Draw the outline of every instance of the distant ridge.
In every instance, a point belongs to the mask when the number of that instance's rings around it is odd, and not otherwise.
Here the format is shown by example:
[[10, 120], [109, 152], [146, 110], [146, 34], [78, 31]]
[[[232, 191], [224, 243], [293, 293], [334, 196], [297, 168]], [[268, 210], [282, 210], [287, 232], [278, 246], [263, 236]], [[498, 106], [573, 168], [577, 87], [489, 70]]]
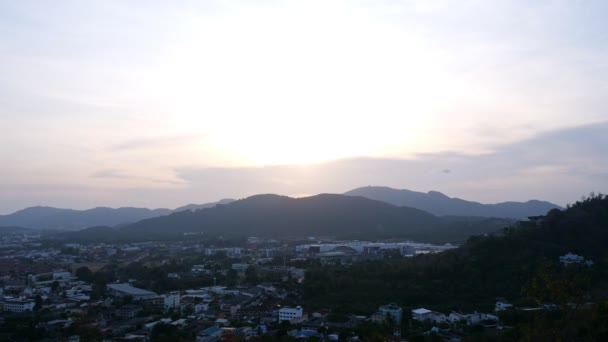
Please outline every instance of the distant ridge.
[[204, 204], [190, 204], [183, 206], [177, 208], [172, 211], [174, 212], [178, 212], [188, 210], [192, 211], [209, 208], [215, 207], [217, 205], [221, 205], [230, 203], [236, 201], [233, 199], [223, 199], [221, 200], [216, 202]]
[[322, 194], [310, 197], [298, 198], [268, 194], [254, 196], [204, 210], [178, 212], [165, 216], [143, 220], [132, 224], [123, 226], [108, 234], [108, 228], [88, 229], [68, 234], [71, 239], [93, 240], [100, 237], [100, 232], [104, 233], [106, 238], [135, 241], [145, 239], [182, 239], [185, 233], [198, 233], [207, 237], [241, 238], [249, 236], [282, 237], [288, 238], [308, 236], [364, 239], [401, 238], [430, 242], [462, 242], [472, 235], [496, 232], [511, 224], [511, 220], [473, 217], [438, 217], [418, 209], [396, 206], [383, 202], [365, 198], [333, 194]]
[[234, 201], [230, 199], [224, 199], [218, 202], [197, 205], [193, 204], [177, 208], [174, 210], [161, 208], [157, 209], [137, 208], [129, 207], [115, 208], [101, 207], [85, 210], [66, 209], [40, 206], [26, 208], [9, 215], [0, 215], [0, 226], [15, 226], [33, 229], [50, 230], [80, 230], [88, 227], [125, 225], [145, 219], [163, 216], [176, 212], [188, 210], [196, 210], [213, 207], [218, 204], [225, 204]]
[[6, 234], [23, 233], [27, 233], [31, 231], [30, 229], [25, 228], [21, 227], [9, 226], [0, 226], [0, 234]]
[[359, 196], [381, 201], [399, 206], [405, 206], [420, 209], [439, 216], [469, 216], [492, 217], [518, 219], [524, 219], [529, 216], [544, 215], [550, 210], [556, 208], [561, 209], [559, 205], [544, 201], [532, 200], [525, 202], [506, 202], [494, 204], [486, 204], [449, 197], [437, 191], [430, 191], [426, 193], [380, 186], [368, 186], [351, 190], [345, 193], [345, 195], [352, 196]]

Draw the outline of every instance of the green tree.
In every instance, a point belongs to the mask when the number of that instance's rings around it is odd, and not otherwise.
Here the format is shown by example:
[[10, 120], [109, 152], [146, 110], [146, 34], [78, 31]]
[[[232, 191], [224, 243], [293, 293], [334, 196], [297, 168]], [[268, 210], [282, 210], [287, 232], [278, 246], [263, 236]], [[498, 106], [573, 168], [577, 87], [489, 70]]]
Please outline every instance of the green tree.
[[93, 278], [93, 273], [88, 267], [84, 266], [79, 268], [76, 271], [76, 276], [79, 280], [87, 282], [91, 282]]

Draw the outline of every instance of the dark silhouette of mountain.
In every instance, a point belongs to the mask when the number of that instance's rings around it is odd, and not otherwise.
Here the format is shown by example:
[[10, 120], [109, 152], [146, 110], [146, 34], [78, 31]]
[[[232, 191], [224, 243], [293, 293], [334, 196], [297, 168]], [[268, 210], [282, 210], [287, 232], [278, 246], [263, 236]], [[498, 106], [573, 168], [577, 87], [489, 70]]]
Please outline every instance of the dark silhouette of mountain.
[[31, 230], [26, 228], [13, 226], [0, 226], [0, 235], [14, 234], [17, 233], [26, 233], [31, 232]]
[[285, 237], [300, 237], [315, 236], [349, 238], [408, 238], [421, 241], [462, 241], [471, 235], [496, 231], [510, 224], [509, 220], [478, 218], [441, 218], [417, 209], [405, 207], [399, 207], [383, 202], [365, 198], [332, 194], [323, 194], [304, 198], [293, 198], [275, 195], [258, 195], [204, 210], [176, 212], [170, 215], [144, 220], [120, 228], [120, 238], [132, 240], [149, 239], [180, 238], [184, 233], [199, 232], [207, 236], [239, 237], [250, 236]]
[[427, 193], [395, 189], [387, 187], [372, 186], [358, 188], [347, 192], [344, 195], [355, 196], [359, 196], [381, 201], [399, 206], [405, 206], [420, 209], [436, 215], [443, 216], [451, 215], [456, 216], [498, 217], [503, 218], [524, 219], [530, 216], [543, 215], [553, 208], [561, 209], [558, 205], [548, 202], [535, 200], [531, 200], [526, 202], [506, 202], [494, 204], [482, 204], [477, 202], [467, 201], [462, 199], [449, 197], [437, 191], [431, 191]]
[[174, 212], [178, 212], [187, 210], [192, 211], [203, 209], [211, 208], [219, 204], [228, 204], [235, 201], [234, 199], [223, 199], [221, 200], [216, 202], [204, 204], [190, 204], [183, 206], [177, 208], [172, 211]]
[[217, 202], [199, 205], [192, 204], [172, 210], [168, 209], [158, 209], [136, 208], [129, 207], [117, 208], [100, 207], [86, 210], [81, 210], [65, 209], [39, 206], [27, 208], [8, 215], [0, 215], [0, 226], [17, 226], [35, 229], [52, 230], [77, 230], [97, 226], [114, 226], [127, 224], [150, 218], [158, 217], [185, 210], [196, 210], [204, 208], [209, 208], [219, 204], [229, 203], [231, 200], [225, 199]]

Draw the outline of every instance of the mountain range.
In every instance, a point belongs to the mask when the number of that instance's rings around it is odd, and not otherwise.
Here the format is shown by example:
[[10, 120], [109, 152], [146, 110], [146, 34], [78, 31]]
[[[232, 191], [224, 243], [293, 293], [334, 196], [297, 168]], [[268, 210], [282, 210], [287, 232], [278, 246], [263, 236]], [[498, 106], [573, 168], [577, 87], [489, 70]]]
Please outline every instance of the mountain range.
[[259, 236], [276, 238], [330, 237], [356, 239], [371, 239], [404, 238], [420, 241], [433, 242], [461, 242], [471, 235], [494, 232], [511, 224], [512, 220], [474, 217], [438, 217], [418, 209], [396, 206], [383, 202], [360, 197], [331, 194], [322, 194], [301, 199], [275, 195], [258, 195], [204, 210], [179, 212], [164, 216], [144, 220], [117, 228], [97, 227], [71, 233], [65, 236], [74, 239], [93, 240], [106, 239], [139, 240], [144, 237], [150, 239], [167, 239], [182, 238], [187, 233], [197, 233], [209, 237], [238, 238], [250, 236]]
[[[142, 220], [168, 216], [173, 220], [176, 213], [186, 212], [185, 216], [195, 212], [234, 202], [231, 198], [205, 204], [190, 204], [174, 209], [154, 209], [125, 207], [121, 208], [115, 208], [101, 207], [85, 210], [64, 209], [40, 206], [27, 208], [8, 215], [0, 215], [0, 226], [14, 226], [34, 229], [51, 230], [78, 230], [86, 228], [103, 226], [108, 227], [127, 226]], [[352, 197], [361, 197], [390, 204], [397, 207], [409, 207], [403, 210], [414, 209], [438, 216], [452, 216], [518, 219], [544, 214], [548, 211], [560, 206], [547, 202], [534, 200], [525, 202], [507, 202], [495, 204], [483, 204], [456, 198], [451, 198], [439, 192], [431, 191], [427, 193], [394, 189], [386, 187], [369, 186], [355, 189], [343, 194]], [[285, 203], [311, 203], [320, 201], [318, 196], [314, 196], [309, 199], [290, 199], [279, 196], [263, 195], [262, 197], [254, 196], [244, 202], [256, 206], [260, 206], [262, 202], [267, 201], [277, 204], [274, 208], [268, 210], [267, 214], [271, 216], [286, 213], [281, 213], [285, 206], [290, 207]], [[307, 218], [297, 216], [294, 211], [294, 217], [287, 217], [283, 219], [293, 222], [306, 222]], [[356, 217], [357, 213], [353, 211], [342, 215]], [[323, 224], [316, 222], [320, 226], [330, 226], [329, 222]], [[235, 207], [245, 205], [240, 201]], [[376, 206], [366, 202], [370, 206], [370, 210]], [[323, 195], [322, 199], [331, 195]], [[200, 214], [204, 216], [213, 214]], [[361, 208], [352, 208], [356, 210]]]
[[398, 206], [405, 206], [420, 209], [439, 216], [468, 216], [491, 217], [519, 219], [525, 219], [530, 216], [543, 215], [553, 208], [562, 209], [557, 205], [546, 201], [532, 200], [525, 202], [505, 202], [494, 204], [486, 204], [449, 197], [437, 191], [430, 191], [426, 193], [407, 190], [402, 190], [378, 186], [369, 186], [359, 188], [346, 192], [345, 195], [354, 196], [359, 196], [381, 201]]
[[228, 199], [223, 199], [221, 201], [199, 205], [191, 204], [174, 209], [155, 209], [124, 207], [120, 208], [99, 207], [86, 210], [79, 210], [58, 208], [39, 206], [27, 208], [8, 215], [0, 215], [0, 226], [15, 226], [35, 229], [52, 230], [77, 230], [95, 226], [113, 226], [126, 224], [149, 218], [157, 217], [177, 212], [196, 210], [213, 207], [218, 204], [224, 204], [229, 203], [234, 200]]

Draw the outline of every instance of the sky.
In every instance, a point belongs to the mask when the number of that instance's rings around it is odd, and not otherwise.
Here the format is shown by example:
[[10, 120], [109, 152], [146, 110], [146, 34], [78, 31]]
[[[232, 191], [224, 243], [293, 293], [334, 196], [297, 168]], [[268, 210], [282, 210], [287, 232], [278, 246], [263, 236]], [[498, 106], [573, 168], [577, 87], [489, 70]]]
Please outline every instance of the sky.
[[431, 0], [183, 1], [34, 1], [0, 1], [0, 215], [29, 206], [44, 205], [82, 209], [98, 206], [171, 207], [267, 193], [302, 196], [325, 192], [341, 193], [360, 186], [382, 185], [419, 191], [439, 190], [447, 195], [489, 203], [511, 200], [544, 199], [564, 206], [591, 192], [608, 192], [608, 26], [606, 1]]

